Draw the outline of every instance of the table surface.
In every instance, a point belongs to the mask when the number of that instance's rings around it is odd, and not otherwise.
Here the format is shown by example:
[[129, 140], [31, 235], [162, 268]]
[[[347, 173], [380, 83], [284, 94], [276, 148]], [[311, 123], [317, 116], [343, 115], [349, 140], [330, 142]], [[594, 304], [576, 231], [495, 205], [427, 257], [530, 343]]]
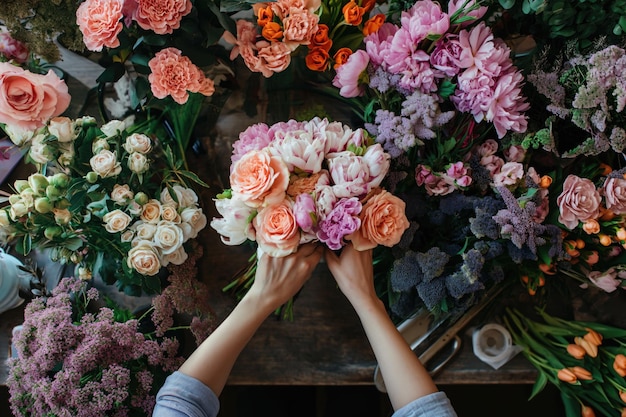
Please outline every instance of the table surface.
[[[239, 358], [227, 382], [232, 385], [371, 385], [376, 364], [375, 359], [356, 315], [337, 287], [325, 264], [321, 263], [296, 300], [293, 321], [278, 320], [272, 316], [263, 324]], [[199, 276], [211, 289], [211, 297], [207, 301], [214, 311], [218, 322], [224, 319], [235, 304], [234, 297], [221, 290], [233, 277], [238, 270], [246, 266], [250, 248], [225, 246], [212, 228], [208, 227], [198, 237], [204, 248], [204, 255], [199, 264]], [[537, 375], [534, 369], [520, 354], [497, 371], [479, 360], [472, 352], [470, 335], [462, 331], [463, 340], [460, 352], [434, 377], [437, 384], [531, 384]], [[204, 179], [209, 178], [210, 187], [199, 192], [208, 219], [218, 215], [211, 200], [221, 189], [222, 182], [215, 172], [227, 172], [228, 155], [208, 144], [209, 164], [206, 154], [191, 157], [190, 164], [198, 169], [197, 173]], [[23, 320], [23, 305], [0, 315], [0, 384], [5, 384], [8, 370], [5, 359], [9, 350], [11, 329]], [[64, 67], [73, 69], [72, 75], [83, 84], [90, 85], [97, 75], [92, 64], [64, 53]], [[226, 114], [223, 120], [234, 133], [241, 129], [241, 124]], [[8, 192], [8, 186], [15, 178], [24, 178], [24, 167], [19, 168], [1, 188]], [[258, 120], [245, 120], [246, 126]]]

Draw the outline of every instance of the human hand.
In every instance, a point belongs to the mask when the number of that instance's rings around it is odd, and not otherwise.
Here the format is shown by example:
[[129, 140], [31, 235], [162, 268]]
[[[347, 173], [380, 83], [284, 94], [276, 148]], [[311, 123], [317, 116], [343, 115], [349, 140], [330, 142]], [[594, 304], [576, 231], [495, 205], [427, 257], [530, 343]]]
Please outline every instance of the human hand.
[[272, 257], [264, 253], [257, 261], [255, 280], [246, 297], [255, 297], [267, 307], [269, 311], [273, 311], [285, 303], [298, 292], [309, 278], [320, 260], [323, 253], [322, 246], [312, 243], [303, 245], [294, 253], [285, 257]]
[[373, 271], [372, 250], [359, 251], [354, 248], [352, 244], [348, 244], [342, 250], [341, 254], [338, 256], [332, 251], [327, 249], [325, 255], [327, 264], [339, 287], [342, 292], [348, 299], [352, 305], [356, 308], [366, 303], [378, 300], [374, 286], [373, 277]]

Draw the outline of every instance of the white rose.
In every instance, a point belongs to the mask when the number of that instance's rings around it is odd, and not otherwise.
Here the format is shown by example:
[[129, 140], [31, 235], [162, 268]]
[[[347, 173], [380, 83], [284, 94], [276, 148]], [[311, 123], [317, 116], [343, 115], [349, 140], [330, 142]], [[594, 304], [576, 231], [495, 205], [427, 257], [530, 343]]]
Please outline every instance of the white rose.
[[177, 202], [172, 197], [168, 188], [163, 189], [160, 195], [160, 201], [165, 205], [172, 205], [175, 207], [179, 207], [183, 208], [188, 207], [194, 205], [198, 202], [198, 198], [194, 191], [191, 189], [186, 188], [180, 185], [175, 185], [171, 187], [176, 197]]
[[162, 221], [157, 224], [157, 229], [153, 238], [155, 245], [160, 248], [162, 253], [166, 255], [176, 251], [183, 243], [183, 234], [181, 229], [177, 225], [170, 222]]
[[161, 218], [166, 221], [169, 221], [175, 223], [180, 223], [181, 219], [181, 218], [175, 206], [171, 205], [162, 205]]
[[125, 150], [129, 153], [139, 152], [140, 153], [145, 154], [151, 151], [152, 147], [152, 141], [147, 135], [139, 133], [134, 133], [126, 138], [125, 144], [123, 145]]
[[122, 121], [118, 120], [111, 120], [105, 124], [101, 127], [101, 131], [108, 137], [119, 135], [126, 128], [126, 124]]
[[134, 198], [134, 194], [130, 188], [128, 184], [121, 185], [119, 184], [115, 184], [111, 192], [110, 196], [112, 200], [118, 204], [123, 205]]
[[134, 269], [141, 274], [152, 276], [157, 274], [161, 267], [160, 261], [157, 253], [149, 242], [141, 241], [128, 252], [127, 263], [128, 267]]
[[514, 185], [518, 183], [518, 181], [522, 180], [524, 175], [524, 168], [522, 164], [517, 162], [507, 162], [501, 167], [500, 171], [493, 176], [493, 180], [494, 186], [505, 186]]
[[101, 138], [92, 142], [92, 152], [94, 155], [99, 153], [103, 150], [110, 150], [110, 146], [107, 140], [108, 139]]
[[162, 206], [160, 202], [155, 199], [150, 199], [147, 203], [143, 205], [142, 210], [140, 217], [143, 221], [154, 224], [158, 223], [160, 220]]
[[198, 197], [194, 191], [192, 189], [188, 188], [181, 187], [182, 189], [181, 194], [182, 196], [180, 201], [179, 202], [179, 206], [182, 208], [188, 207], [196, 205], [198, 201]]
[[153, 238], [157, 229], [156, 224], [146, 223], [142, 221], [137, 221], [133, 226], [134, 231], [135, 229], [136, 235], [136, 239], [142, 240], [151, 241]]
[[53, 135], [56, 136], [58, 141], [64, 143], [73, 141], [76, 137], [76, 135], [73, 121], [67, 117], [54, 117], [49, 121], [48, 128], [48, 132]]
[[145, 155], [138, 152], [135, 152], [129, 155], [127, 164], [129, 169], [133, 172], [138, 173], [136, 174], [141, 174], [147, 171], [149, 167], [148, 159]]
[[143, 209], [143, 208], [140, 204], [133, 200], [130, 202], [127, 207], [128, 211], [131, 215], [136, 216], [140, 215]]
[[116, 176], [120, 173], [122, 169], [119, 162], [117, 160], [117, 153], [104, 149], [97, 154], [93, 156], [90, 160], [90, 165], [93, 171], [97, 174], [103, 178], [111, 177]]
[[102, 219], [105, 223], [105, 229], [110, 233], [114, 233], [121, 232], [127, 228], [131, 221], [131, 217], [127, 214], [118, 209], [116, 209], [104, 215]]
[[14, 126], [8, 125], [4, 125], [3, 129], [13, 143], [18, 146], [23, 146], [34, 137], [35, 131], [28, 129], [24, 129]]
[[200, 230], [206, 227], [207, 222], [207, 218], [203, 213], [201, 209], [188, 207], [184, 209], [181, 213], [181, 220], [185, 223], [189, 224], [193, 229], [192, 235], [188, 238], [195, 238]]
[[163, 266], [167, 266], [170, 262], [175, 265], [180, 265], [184, 263], [188, 259], [188, 255], [182, 246], [175, 251], [169, 254], [164, 255], [162, 258]]
[[49, 162], [53, 159], [52, 153], [48, 146], [43, 142], [45, 136], [41, 134], [37, 134], [32, 140], [31, 147], [29, 151], [29, 155], [34, 162], [41, 164], [45, 164]]

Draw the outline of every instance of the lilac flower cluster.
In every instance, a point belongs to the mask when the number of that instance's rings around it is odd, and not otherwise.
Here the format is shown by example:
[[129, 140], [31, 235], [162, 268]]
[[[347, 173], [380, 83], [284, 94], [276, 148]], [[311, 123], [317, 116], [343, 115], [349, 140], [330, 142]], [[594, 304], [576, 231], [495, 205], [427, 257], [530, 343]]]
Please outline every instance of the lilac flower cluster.
[[113, 309], [102, 307], [96, 312], [88, 312], [88, 308], [98, 301], [98, 292], [93, 288], [87, 289], [87, 282], [65, 277], [54, 290], [51, 297], [35, 299], [27, 305], [23, 327], [14, 341], [18, 357], [10, 359], [10, 374], [7, 382], [10, 390], [11, 408], [15, 416], [40, 416], [44, 415], [67, 416], [151, 416], [156, 393], [166, 374], [178, 368], [184, 359], [178, 355], [178, 342], [171, 339], [151, 340], [138, 330], [138, 321], [133, 319], [122, 322], [115, 321]]

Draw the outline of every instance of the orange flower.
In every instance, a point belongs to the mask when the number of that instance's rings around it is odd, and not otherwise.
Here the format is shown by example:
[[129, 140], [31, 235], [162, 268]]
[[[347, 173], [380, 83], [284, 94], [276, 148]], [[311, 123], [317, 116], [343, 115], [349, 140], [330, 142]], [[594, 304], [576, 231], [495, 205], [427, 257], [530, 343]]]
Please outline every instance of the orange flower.
[[374, 7], [376, 3], [376, 0], [363, 0], [361, 1], [361, 5], [365, 10], [365, 12], [367, 12], [371, 11]]
[[321, 48], [328, 52], [331, 47], [333, 42], [328, 36], [329, 29], [327, 25], [323, 24], [319, 24], [317, 32], [313, 36], [309, 45], [309, 49], [313, 49], [317, 47]]
[[579, 380], [584, 380], [588, 381], [593, 379], [591, 372], [584, 368], [579, 366], [577, 366], [570, 368], [570, 369]]
[[583, 230], [588, 234], [596, 234], [600, 232], [600, 226], [597, 220], [591, 219], [592, 220], [588, 220], [583, 223]]
[[625, 403], [626, 403], [626, 391], [621, 391], [620, 389], [619, 394], [619, 396], [621, 400]]
[[381, 13], [374, 16], [365, 22], [363, 29], [363, 36], [367, 36], [378, 31], [385, 21], [385, 15]]
[[582, 405], [581, 413], [582, 417], [595, 417], [595, 413], [592, 408]]
[[600, 240], [600, 244], [604, 246], [610, 246], [612, 242], [612, 241], [611, 237], [605, 234], [599, 234], [598, 236]]
[[313, 71], [324, 71], [328, 68], [329, 64], [329, 57], [328, 52], [324, 49], [320, 47], [316, 47], [310, 50], [305, 59], [306, 66]]
[[334, 62], [334, 69], [336, 69], [342, 65], [347, 61], [349, 57], [352, 53], [352, 49], [345, 47], [340, 49], [339, 49], [335, 54], [333, 58]]
[[598, 262], [599, 262], [599, 255], [597, 251], [591, 251], [584, 256], [586, 256], [585, 260], [589, 266], [594, 265]]
[[622, 377], [626, 377], [626, 356], [622, 354], [617, 354], [614, 360], [613, 367], [617, 374], [621, 376]]
[[567, 351], [570, 355], [576, 359], [581, 359], [584, 357], [586, 353], [585, 349], [580, 346], [576, 344], [569, 344], [567, 347]]
[[599, 218], [603, 221], [608, 221], [612, 220], [615, 216], [615, 214], [612, 210], [608, 209], [604, 209], [603, 212], [601, 207], [601, 214]]
[[357, 6], [359, 5], [352, 0], [345, 5], [342, 10], [343, 15], [345, 20], [347, 24], [355, 26], [361, 24], [362, 20], [365, 10], [363, 7]]
[[539, 186], [542, 188], [549, 188], [549, 187], [552, 183], [553, 179], [549, 176], [547, 175], [541, 176]]
[[609, 175], [612, 171], [613, 170], [612, 167], [604, 163], [601, 163], [598, 167], [602, 169], [601, 175], [605, 176]]
[[620, 227], [617, 231], [616, 233], [616, 237], [620, 240], [626, 240], [626, 230], [624, 227]]
[[548, 275], [555, 275], [556, 273], [556, 268], [555, 264], [545, 264], [543, 263], [539, 265], [539, 269], [544, 273]]
[[626, 417], [626, 408], [623, 408], [621, 413], [621, 417]]
[[557, 378], [562, 381], [568, 383], [573, 384], [577, 382], [577, 378], [575, 374], [568, 368], [564, 368], [560, 370], [559, 370], [557, 374]]
[[281, 27], [278, 23], [274, 22], [267, 22], [263, 27], [261, 34], [266, 39], [270, 41], [279, 41], [283, 36], [283, 32]]
[[601, 334], [592, 329], [588, 328], [585, 329], [589, 332], [588, 333], [584, 335], [584, 339], [591, 343], [596, 345], [597, 346], [601, 345], [602, 343], [603, 338]]
[[580, 252], [576, 249], [576, 241], [574, 240], [568, 240], [564, 242], [564, 248], [566, 252], [567, 253], [574, 258], [579, 256]]
[[589, 356], [593, 358], [597, 357], [598, 353], [598, 346], [594, 344], [588, 342], [588, 341], [581, 337], [575, 337], [574, 341], [575, 343], [583, 348]]
[[268, 23], [272, 22], [274, 15], [270, 5], [269, 4], [265, 7], [259, 6], [257, 13], [257, 24], [261, 27], [263, 27]]

